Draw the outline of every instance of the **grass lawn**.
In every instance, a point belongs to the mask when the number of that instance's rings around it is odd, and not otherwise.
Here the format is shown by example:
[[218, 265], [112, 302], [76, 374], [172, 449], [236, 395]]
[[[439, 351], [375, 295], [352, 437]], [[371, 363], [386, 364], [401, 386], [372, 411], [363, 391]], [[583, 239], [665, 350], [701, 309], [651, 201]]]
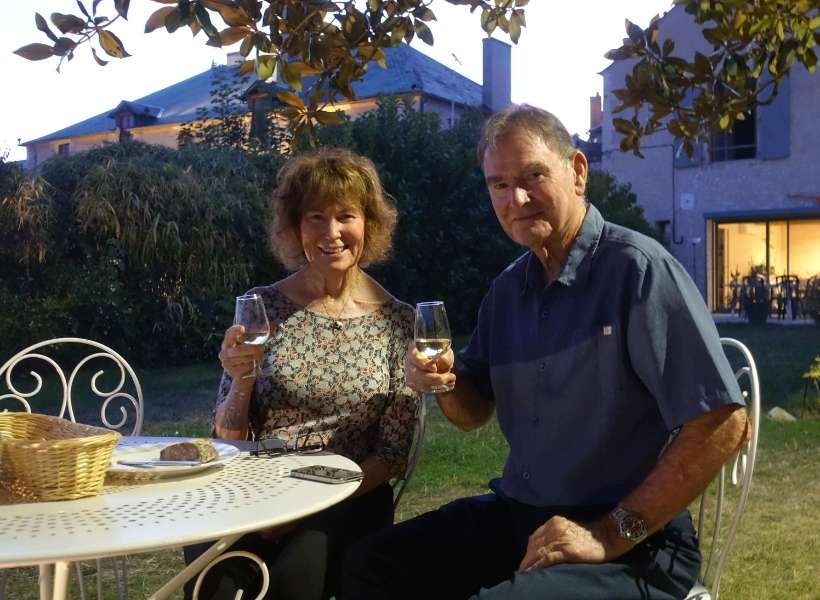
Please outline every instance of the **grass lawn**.
[[[763, 419], [758, 458], [751, 497], [722, 580], [721, 597], [730, 600], [820, 599], [820, 455], [820, 420], [813, 418], [793, 424], [779, 424]], [[500, 472], [507, 448], [495, 421], [475, 432], [460, 433], [432, 406], [421, 461], [398, 510], [397, 520], [405, 520], [457, 497], [485, 492], [487, 481]], [[207, 432], [206, 424], [219, 374], [215, 360], [213, 364], [138, 373], [145, 387], [146, 411], [144, 434], [163, 434], [200, 435]], [[738, 338], [750, 347], [760, 370], [766, 406], [799, 402], [803, 386], [799, 376], [820, 349], [820, 328], [731, 325], [720, 326], [721, 335]], [[155, 554], [129, 557], [129, 586], [131, 599], [142, 600], [182, 565], [180, 552], [170, 551]], [[8, 584], [7, 597], [14, 600], [35, 599], [36, 578], [28, 571], [14, 571]]]

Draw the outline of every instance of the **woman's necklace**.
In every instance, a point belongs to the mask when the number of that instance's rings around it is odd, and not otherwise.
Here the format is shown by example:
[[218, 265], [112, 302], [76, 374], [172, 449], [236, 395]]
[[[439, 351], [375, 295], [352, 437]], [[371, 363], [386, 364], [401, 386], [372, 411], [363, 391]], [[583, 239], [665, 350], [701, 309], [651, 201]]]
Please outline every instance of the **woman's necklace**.
[[341, 309], [337, 314], [333, 314], [328, 305], [324, 296], [320, 300], [324, 313], [331, 318], [333, 327], [338, 331], [344, 330], [345, 326], [345, 322], [341, 319], [348, 307], [353, 294], [351, 293], [343, 304]]

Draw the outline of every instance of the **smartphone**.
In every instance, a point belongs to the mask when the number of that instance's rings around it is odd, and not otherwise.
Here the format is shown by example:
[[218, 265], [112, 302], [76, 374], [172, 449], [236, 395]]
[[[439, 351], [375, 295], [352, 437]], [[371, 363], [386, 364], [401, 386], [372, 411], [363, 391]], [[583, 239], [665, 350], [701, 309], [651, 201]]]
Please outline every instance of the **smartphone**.
[[362, 473], [357, 471], [320, 465], [311, 465], [290, 470], [290, 476], [297, 478], [328, 483], [344, 483], [362, 480]]

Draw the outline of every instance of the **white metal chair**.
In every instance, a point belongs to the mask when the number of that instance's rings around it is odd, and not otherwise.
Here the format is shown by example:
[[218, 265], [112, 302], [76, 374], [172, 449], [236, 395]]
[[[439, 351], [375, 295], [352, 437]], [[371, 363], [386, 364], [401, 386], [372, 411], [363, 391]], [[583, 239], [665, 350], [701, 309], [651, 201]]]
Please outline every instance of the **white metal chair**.
[[[123, 357], [112, 349], [98, 342], [81, 338], [64, 337], [47, 340], [30, 346], [17, 353], [0, 366], [0, 391], [9, 391], [0, 395], [0, 411], [9, 410], [8, 403], [26, 412], [52, 413], [75, 422], [78, 396], [74, 386], [89, 367], [100, 368], [90, 377], [89, 386], [92, 394], [101, 400], [99, 419], [103, 427], [128, 435], [138, 435], [141, 431], [144, 413], [143, 392], [135, 372]], [[127, 598], [127, 580], [125, 557], [112, 563], [119, 598]], [[100, 389], [100, 378], [106, 376], [104, 365], [113, 367], [116, 381], [111, 389]], [[76, 563], [80, 596], [85, 600], [81, 563]], [[97, 560], [97, 598], [102, 599], [101, 563]], [[24, 384], [19, 380], [26, 372], [15, 368], [22, 364], [29, 367], [28, 375], [33, 379]], [[58, 386], [61, 401], [58, 412], [54, 404], [54, 385]], [[0, 572], [0, 600], [5, 599], [5, 576]], [[58, 362], [66, 359], [66, 353], [73, 358], [70, 372]], [[119, 407], [119, 421], [109, 419], [108, 409]], [[89, 395], [87, 391], [81, 401], [87, 403]], [[88, 353], [77, 360], [76, 354]], [[34, 386], [19, 389], [33, 382]], [[44, 388], [44, 374], [48, 383]]]
[[[699, 540], [704, 541], [704, 536], [709, 534], [711, 543], [697, 583], [685, 600], [718, 600], [721, 575], [741, 519], [750, 491], [758, 441], [760, 409], [760, 387], [757, 369], [753, 357], [745, 345], [733, 338], [720, 338], [725, 351], [731, 348], [740, 352], [743, 364], [735, 373], [746, 400], [752, 435], [735, 456], [722, 467], [713, 485], [700, 498], [697, 516], [697, 531]], [[731, 467], [731, 481], [738, 489], [738, 496], [731, 513], [731, 507], [726, 510], [731, 519], [727, 532], [721, 530], [726, 488], [726, 469]], [[707, 508], [714, 513], [709, 519], [706, 514]]]
[[394, 511], [398, 506], [401, 498], [420, 458], [426, 427], [426, 407], [427, 397], [435, 397], [427, 394], [422, 394], [419, 399], [416, 417], [416, 425], [412, 442], [405, 470], [401, 477], [396, 479], [393, 486], [394, 492]]

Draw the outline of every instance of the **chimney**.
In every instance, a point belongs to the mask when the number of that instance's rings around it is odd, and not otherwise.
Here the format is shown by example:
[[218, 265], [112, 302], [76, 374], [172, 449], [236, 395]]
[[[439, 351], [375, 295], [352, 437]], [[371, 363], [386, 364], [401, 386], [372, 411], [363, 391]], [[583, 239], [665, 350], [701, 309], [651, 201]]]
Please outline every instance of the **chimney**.
[[482, 102], [483, 106], [493, 112], [498, 112], [511, 104], [511, 45], [492, 38], [484, 38], [483, 43], [483, 73]]
[[590, 97], [590, 131], [591, 131], [602, 125], [602, 100], [600, 94], [596, 92], [596, 96]]

